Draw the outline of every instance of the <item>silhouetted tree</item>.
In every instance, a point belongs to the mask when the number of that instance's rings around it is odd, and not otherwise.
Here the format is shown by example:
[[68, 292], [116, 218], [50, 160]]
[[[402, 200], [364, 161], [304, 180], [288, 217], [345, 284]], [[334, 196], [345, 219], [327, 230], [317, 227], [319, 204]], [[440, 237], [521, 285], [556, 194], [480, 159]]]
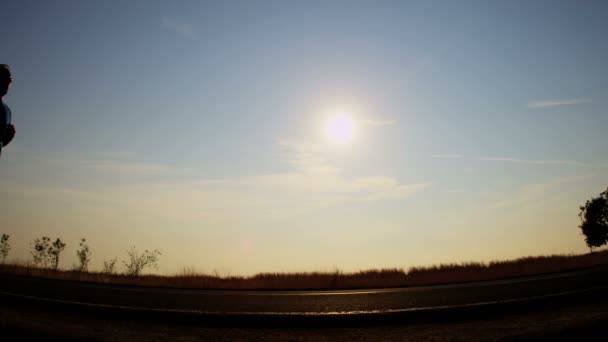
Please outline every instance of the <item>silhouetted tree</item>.
[[48, 265], [48, 249], [50, 246], [50, 238], [46, 236], [41, 237], [43, 238], [38, 238], [34, 239], [33, 244], [31, 247], [32, 249], [31, 254], [33, 258], [33, 261], [36, 266], [41, 266], [46, 268]]
[[117, 259], [118, 258], [114, 258], [112, 259], [103, 261], [103, 272], [109, 274], [110, 274], [114, 273], [116, 265]]
[[10, 236], [6, 234], [2, 234], [2, 236], [0, 239], [0, 253], [2, 256], [2, 262], [4, 263], [7, 256], [11, 248], [11, 247], [9, 243]]
[[123, 262], [127, 269], [127, 274], [131, 276], [138, 276], [143, 269], [147, 267], [151, 267], [158, 268], [158, 259], [161, 254], [157, 249], [152, 251], [146, 250], [140, 254], [133, 245], [127, 252], [129, 260]]
[[586, 243], [592, 253], [594, 247], [600, 247], [608, 242], [608, 189], [597, 196], [586, 201], [585, 205], [580, 207], [579, 217], [581, 218], [581, 222], [580, 227], [585, 238]]
[[52, 262], [53, 270], [57, 271], [58, 267], [60, 254], [64, 249], [66, 245], [66, 244], [62, 242], [58, 237], [55, 242], [48, 248], [48, 253], [50, 258]]
[[79, 244], [79, 248], [76, 252], [78, 259], [79, 264], [74, 267], [76, 271], [84, 272], [88, 270], [88, 265], [91, 259], [91, 254], [92, 254], [86, 241], [83, 237]]
[[59, 262], [59, 258], [61, 253], [66, 245], [58, 238], [51, 244], [50, 238], [46, 236], [41, 237], [43, 238], [35, 238], [33, 244], [31, 254], [32, 255], [34, 264], [38, 266], [40, 265], [45, 268], [51, 265], [54, 270], [57, 270]]

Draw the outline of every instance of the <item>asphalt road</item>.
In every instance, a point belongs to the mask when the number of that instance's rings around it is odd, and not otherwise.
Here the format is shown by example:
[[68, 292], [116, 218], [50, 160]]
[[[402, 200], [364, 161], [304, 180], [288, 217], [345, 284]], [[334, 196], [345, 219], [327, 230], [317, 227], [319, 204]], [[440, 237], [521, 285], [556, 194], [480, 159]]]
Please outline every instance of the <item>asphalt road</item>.
[[120, 286], [5, 275], [0, 275], [0, 296], [7, 298], [40, 301], [101, 308], [121, 308], [167, 312], [236, 315], [329, 315], [408, 312], [457, 307], [466, 307], [528, 301], [538, 299], [557, 300], [561, 297], [600, 291], [605, 293], [608, 288], [608, 266], [584, 270], [550, 275], [495, 281], [450, 285], [386, 289], [334, 291], [212, 291]]

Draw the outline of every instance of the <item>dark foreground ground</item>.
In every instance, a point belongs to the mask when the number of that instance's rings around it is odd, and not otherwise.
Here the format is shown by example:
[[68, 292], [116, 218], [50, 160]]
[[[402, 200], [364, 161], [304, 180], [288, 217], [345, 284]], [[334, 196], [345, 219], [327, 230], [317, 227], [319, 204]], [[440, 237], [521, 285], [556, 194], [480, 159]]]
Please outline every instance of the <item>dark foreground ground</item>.
[[[237, 321], [252, 321], [252, 316], [270, 315], [275, 316], [306, 316], [309, 321], [310, 316], [343, 313], [383, 313], [382, 317], [373, 319], [385, 322], [387, 318], [400, 320], [409, 312], [408, 321], [411, 316], [420, 317], [420, 310], [436, 312], [436, 308], [458, 308], [484, 304], [500, 304], [500, 310], [504, 311], [506, 304], [532, 307], [566, 300], [580, 302], [579, 297], [595, 297], [595, 293], [608, 293], [608, 266], [593, 268], [555, 274], [511, 279], [448, 285], [381, 289], [333, 291], [217, 291], [159, 288], [113, 285], [9, 275], [0, 275], [0, 302], [35, 303], [46, 302], [55, 312], [59, 307], [72, 308], [80, 312], [88, 311], [99, 317], [103, 310], [108, 315], [124, 314], [128, 319], [134, 314], [139, 316], [146, 315], [146, 321], [155, 318], [165, 319], [168, 313], [177, 321], [205, 316], [207, 321], [210, 314], [221, 317], [217, 321], [223, 322], [225, 317], [239, 315], [248, 317]], [[477, 311], [488, 310], [486, 305]], [[205, 313], [208, 315], [195, 315], [195, 313]], [[116, 310], [120, 308], [129, 308], [129, 310]], [[316, 320], [324, 323], [326, 319]]]
[[498, 310], [485, 314], [444, 316], [436, 321], [432, 319], [392, 321], [388, 323], [376, 322], [368, 324], [360, 320], [356, 324], [333, 327], [329, 324], [286, 324], [265, 324], [259, 327], [249, 324], [222, 324], [218, 326], [193, 322], [165, 321], [148, 321], [135, 317], [130, 318], [98, 317], [63, 311], [59, 312], [32, 306], [21, 306], [16, 303], [0, 303], [0, 325], [2, 340], [13, 341], [29, 339], [36, 341], [195, 341], [262, 341], [266, 340], [293, 341], [500, 341], [566, 338], [568, 340], [603, 336], [608, 325], [608, 302], [604, 299], [595, 302], [588, 299], [583, 303], [569, 303], [565, 305], [554, 305], [523, 310], [509, 310], [503, 313]]
[[[608, 269], [602, 267], [565, 274], [501, 281], [446, 286], [362, 291], [345, 294], [333, 293], [256, 293], [242, 292], [234, 293], [133, 288], [57, 281], [23, 277], [0, 276], [0, 340], [5, 341], [33, 340], [38, 341], [251, 341], [493, 341], [566, 339], [570, 340], [604, 336], [608, 321]], [[225, 310], [191, 311], [178, 309], [195, 305], [214, 305]], [[365, 303], [366, 314], [357, 314], [350, 306], [359, 307]], [[273, 309], [285, 307], [280, 313], [272, 314], [266, 307]], [[242, 310], [245, 304], [262, 310]], [[313, 311], [302, 305], [307, 303], [319, 308]], [[393, 308], [410, 308], [415, 310], [389, 310]], [[354, 314], [330, 314], [333, 312], [349, 312]]]

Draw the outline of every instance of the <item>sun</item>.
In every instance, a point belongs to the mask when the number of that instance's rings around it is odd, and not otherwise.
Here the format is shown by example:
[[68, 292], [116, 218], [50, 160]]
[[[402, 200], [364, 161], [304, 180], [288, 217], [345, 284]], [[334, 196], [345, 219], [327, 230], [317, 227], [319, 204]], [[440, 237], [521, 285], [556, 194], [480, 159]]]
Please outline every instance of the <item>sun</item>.
[[345, 144], [349, 142], [354, 138], [355, 130], [355, 126], [354, 122], [352, 118], [346, 115], [336, 115], [331, 117], [326, 121], [325, 126], [325, 132], [326, 136], [332, 143], [337, 144]]

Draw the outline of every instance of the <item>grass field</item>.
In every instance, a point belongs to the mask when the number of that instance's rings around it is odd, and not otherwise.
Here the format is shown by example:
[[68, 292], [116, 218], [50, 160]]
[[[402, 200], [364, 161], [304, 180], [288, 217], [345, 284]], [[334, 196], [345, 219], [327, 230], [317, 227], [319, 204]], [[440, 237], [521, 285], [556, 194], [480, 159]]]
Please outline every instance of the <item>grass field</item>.
[[608, 250], [591, 253], [578, 255], [556, 255], [520, 258], [515, 260], [495, 261], [487, 263], [468, 263], [444, 264], [428, 267], [413, 267], [408, 270], [398, 269], [378, 269], [347, 273], [338, 271], [332, 272], [284, 273], [261, 273], [250, 277], [234, 276], [224, 276], [201, 274], [186, 269], [172, 276], [150, 275], [130, 276], [122, 274], [111, 274], [99, 272], [82, 272], [63, 270], [54, 271], [21, 264], [0, 264], [0, 273], [22, 275], [79, 281], [142, 286], [199, 289], [256, 290], [355, 289], [429, 285], [500, 279], [558, 272], [608, 264]]

